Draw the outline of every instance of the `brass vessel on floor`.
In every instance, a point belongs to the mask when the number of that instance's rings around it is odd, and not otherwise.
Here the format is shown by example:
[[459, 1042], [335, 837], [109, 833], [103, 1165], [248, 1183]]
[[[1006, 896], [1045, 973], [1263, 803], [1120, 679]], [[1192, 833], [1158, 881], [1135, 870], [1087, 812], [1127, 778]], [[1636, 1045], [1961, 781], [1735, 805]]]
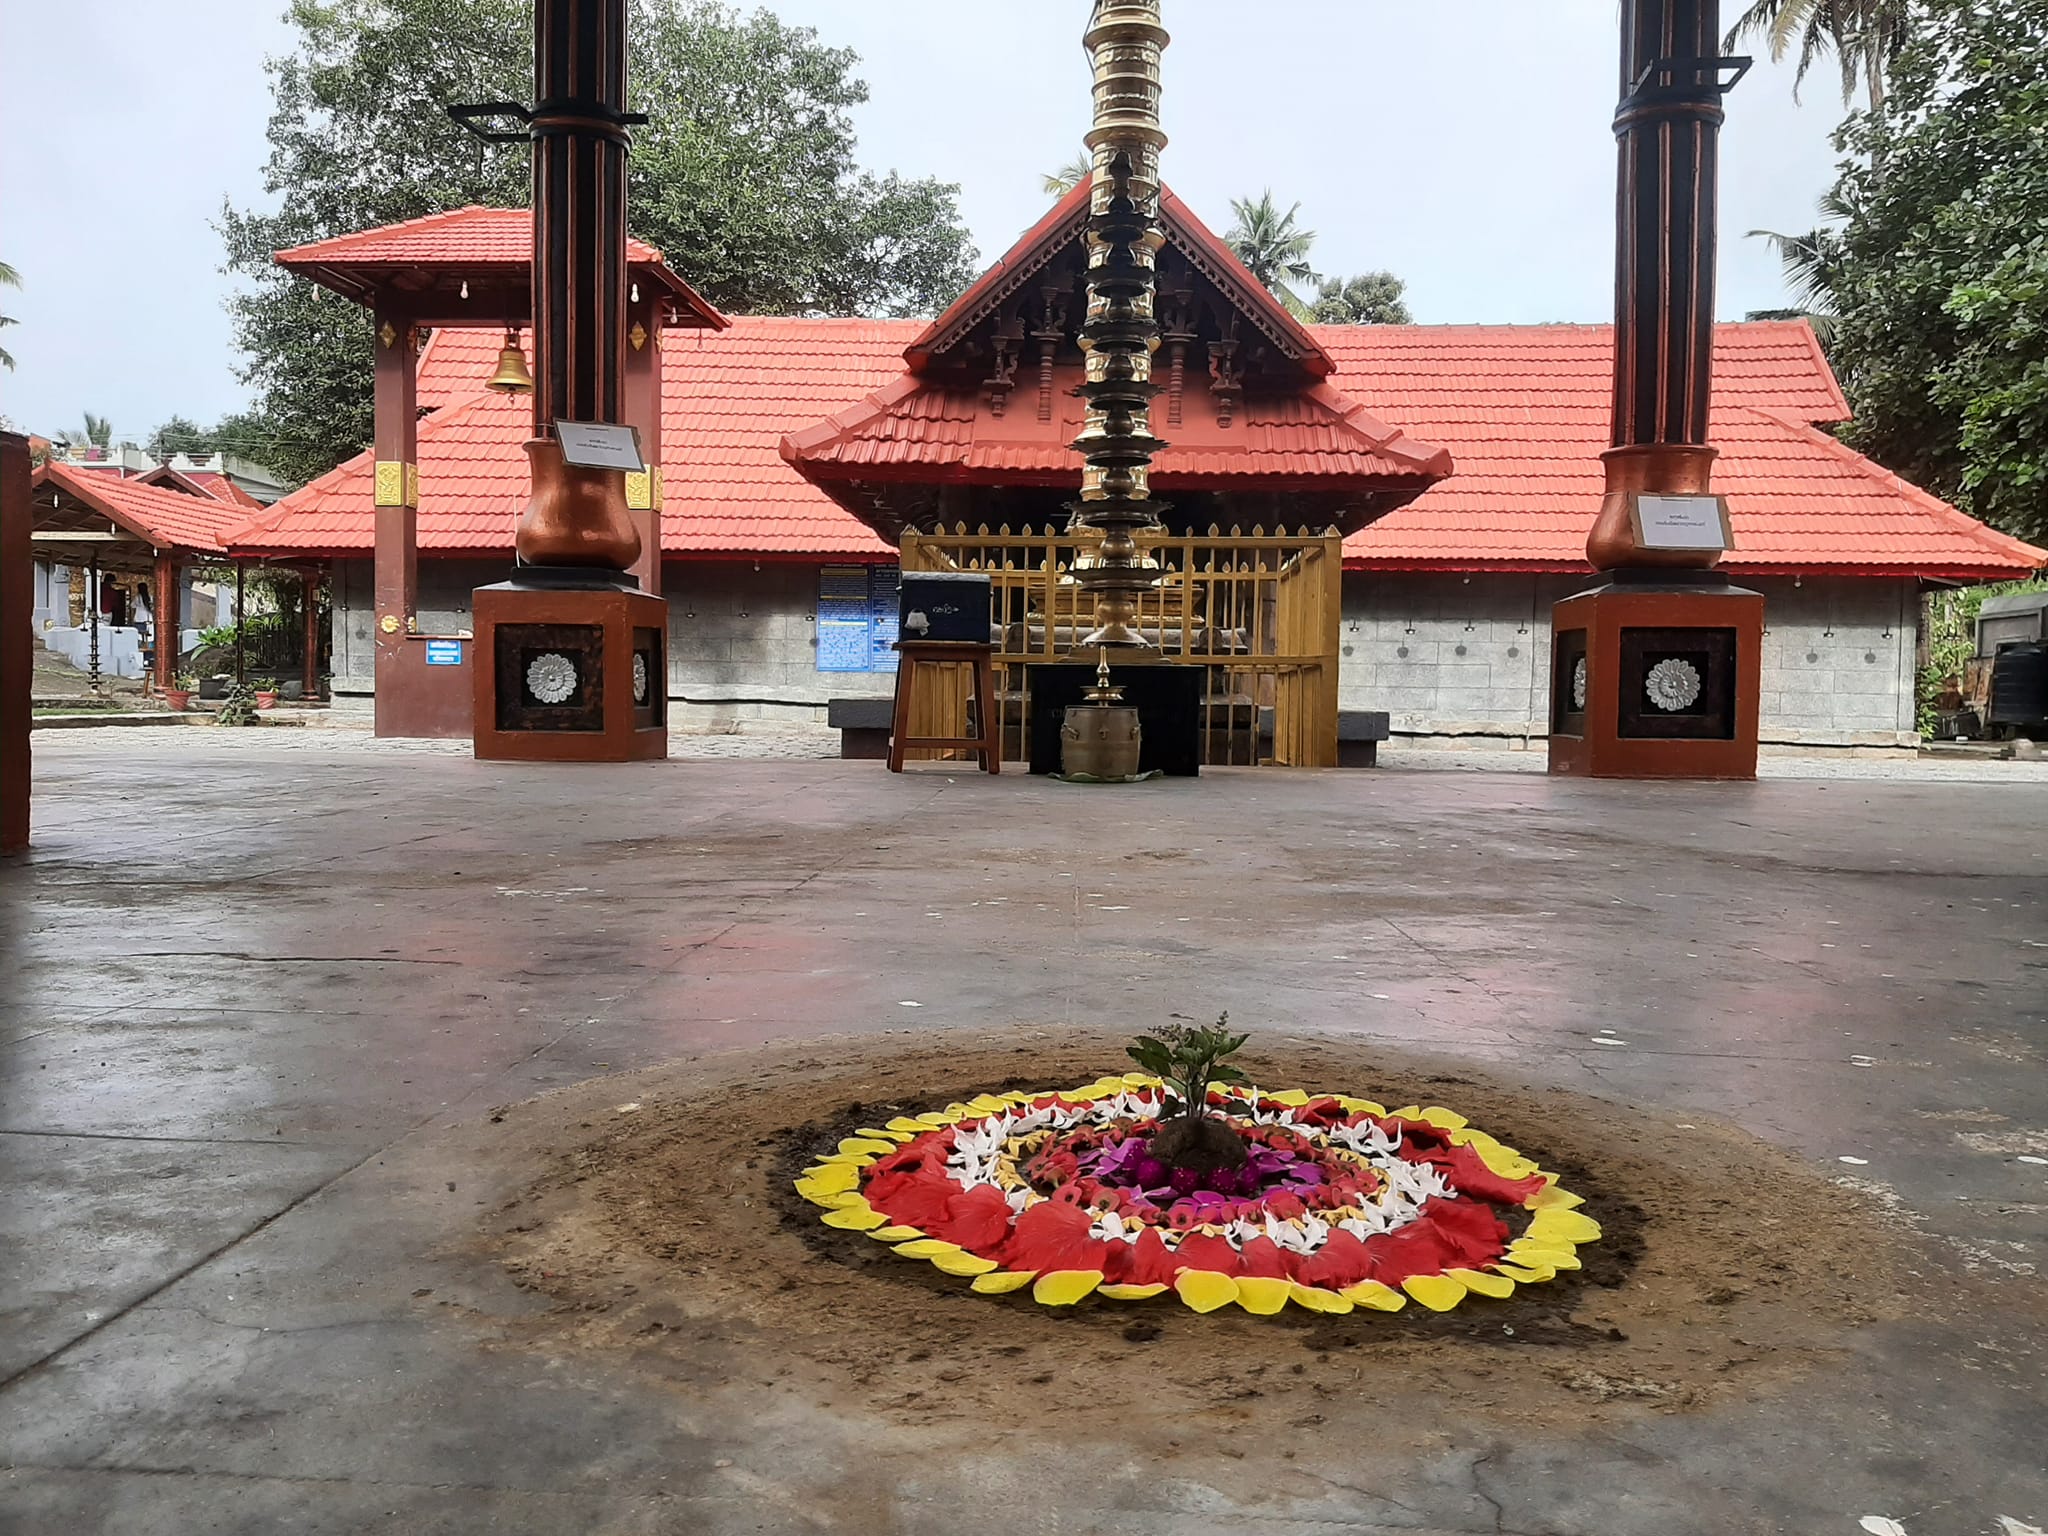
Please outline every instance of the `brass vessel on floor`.
[[1064, 775], [1114, 781], [1134, 778], [1138, 775], [1142, 744], [1142, 732], [1137, 707], [1122, 703], [1122, 689], [1111, 684], [1106, 650], [1098, 666], [1096, 687], [1085, 696], [1088, 702], [1065, 709], [1062, 733], [1062, 771]]

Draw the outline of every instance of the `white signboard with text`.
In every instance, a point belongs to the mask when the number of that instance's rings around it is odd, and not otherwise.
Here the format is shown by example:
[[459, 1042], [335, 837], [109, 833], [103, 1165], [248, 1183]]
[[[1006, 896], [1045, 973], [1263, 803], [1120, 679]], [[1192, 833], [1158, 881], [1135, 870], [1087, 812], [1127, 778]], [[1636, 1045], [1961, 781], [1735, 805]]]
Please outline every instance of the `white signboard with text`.
[[631, 473], [644, 472], [645, 468], [636, 428], [622, 425], [558, 421], [554, 425], [565, 463], [581, 467], [622, 470]]
[[1645, 550], [1724, 551], [1733, 547], [1725, 499], [1715, 495], [1668, 495], [1638, 494], [1632, 506], [1639, 542]]

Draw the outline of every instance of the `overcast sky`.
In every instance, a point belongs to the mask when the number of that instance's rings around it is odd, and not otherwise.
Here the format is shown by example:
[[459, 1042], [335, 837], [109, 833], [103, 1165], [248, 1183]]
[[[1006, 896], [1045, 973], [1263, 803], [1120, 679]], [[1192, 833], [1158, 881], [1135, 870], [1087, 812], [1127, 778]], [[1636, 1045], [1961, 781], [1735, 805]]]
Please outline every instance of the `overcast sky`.
[[[1421, 322], [1606, 320], [1611, 309], [1616, 0], [1167, 0], [1166, 179], [1220, 234], [1232, 199], [1269, 187], [1318, 234], [1312, 260], [1328, 274], [1386, 267], [1408, 280], [1411, 306]], [[9, 65], [0, 99], [0, 258], [20, 269], [23, 291], [0, 290], [0, 309], [21, 321], [0, 335], [19, 367], [0, 376], [0, 412], [41, 433], [74, 426], [89, 408], [135, 439], [175, 412], [206, 423], [245, 403], [225, 315], [216, 219], [223, 197], [244, 204], [258, 195], [269, 97], [263, 59], [289, 46], [278, 0], [75, 0], [64, 7], [3, 0], [0, 41]], [[1037, 178], [1073, 158], [1088, 117], [1088, 76], [1078, 40], [1087, 0], [775, 0], [767, 7], [860, 54], [872, 101], [856, 115], [865, 165], [960, 182], [962, 207], [984, 260], [994, 259], [1046, 206]], [[1795, 105], [1789, 70], [1762, 66], [1732, 98], [1725, 144], [1722, 315], [1786, 303], [1775, 259], [1746, 230], [1810, 228], [1814, 200], [1831, 182], [1839, 98], [1825, 69]]]

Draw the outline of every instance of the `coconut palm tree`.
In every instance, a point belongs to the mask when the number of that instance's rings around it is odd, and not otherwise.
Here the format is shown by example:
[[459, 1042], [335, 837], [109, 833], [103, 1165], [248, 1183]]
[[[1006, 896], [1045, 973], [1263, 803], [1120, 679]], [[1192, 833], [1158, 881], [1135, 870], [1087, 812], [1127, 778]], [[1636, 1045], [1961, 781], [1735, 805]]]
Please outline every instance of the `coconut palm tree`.
[[1064, 196], [1092, 175], [1092, 163], [1090, 155], [1085, 151], [1053, 173], [1042, 176], [1042, 188], [1047, 195], [1057, 198]]
[[1310, 318], [1310, 307], [1291, 284], [1315, 284], [1320, 278], [1306, 259], [1316, 237], [1315, 232], [1298, 228], [1295, 222], [1301, 206], [1298, 202], [1283, 214], [1278, 210], [1269, 188], [1259, 200], [1233, 199], [1235, 222], [1224, 239], [1252, 274], [1268, 287], [1291, 313], [1301, 320]]
[[1833, 294], [1839, 264], [1840, 226], [1855, 217], [1854, 205], [1838, 188], [1822, 195], [1817, 204], [1823, 223], [1805, 234], [1791, 235], [1762, 229], [1749, 231], [1750, 237], [1765, 240], [1781, 259], [1787, 282], [1799, 307], [1796, 312], [1810, 321], [1824, 345], [1831, 341], [1837, 317]]
[[1760, 36], [1767, 40], [1773, 61], [1781, 60], [1797, 45], [1799, 59], [1794, 94], [1817, 59], [1834, 52], [1841, 67], [1844, 102], [1850, 99], [1859, 83], [1865, 87], [1873, 109], [1883, 106], [1886, 71], [1908, 33], [1910, 0], [1754, 0], [1729, 32], [1725, 46], [1732, 51], [1745, 37]]
[[[18, 271], [8, 264], [0, 261], [0, 285], [20, 289], [21, 283]], [[0, 348], [0, 365], [11, 371], [15, 369], [15, 361], [10, 353], [4, 348]], [[19, 323], [12, 317], [0, 312], [0, 330]]]

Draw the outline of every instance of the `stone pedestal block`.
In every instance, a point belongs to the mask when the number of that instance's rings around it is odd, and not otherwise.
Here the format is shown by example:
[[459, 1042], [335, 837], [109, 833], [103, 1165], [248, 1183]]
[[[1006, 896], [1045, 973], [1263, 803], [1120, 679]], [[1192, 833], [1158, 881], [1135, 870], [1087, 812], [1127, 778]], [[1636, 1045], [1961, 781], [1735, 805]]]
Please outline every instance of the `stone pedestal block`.
[[663, 600], [595, 573], [524, 568], [510, 582], [477, 589], [474, 604], [475, 755], [481, 760], [620, 762], [665, 758], [667, 751], [666, 690], [667, 610]]
[[1553, 774], [1628, 778], [1754, 779], [1756, 773], [1764, 599], [1760, 594], [1733, 586], [1717, 573], [1611, 572], [1603, 585], [1565, 600], [1554, 607], [1549, 767]]

